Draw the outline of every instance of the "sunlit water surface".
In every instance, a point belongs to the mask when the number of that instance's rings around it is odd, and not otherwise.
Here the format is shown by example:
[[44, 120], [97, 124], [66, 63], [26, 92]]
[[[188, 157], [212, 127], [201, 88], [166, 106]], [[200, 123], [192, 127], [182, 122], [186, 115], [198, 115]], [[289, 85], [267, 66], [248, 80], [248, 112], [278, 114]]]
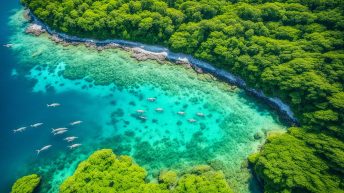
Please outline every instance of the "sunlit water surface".
[[[224, 171], [230, 184], [236, 192], [257, 192], [258, 190], [254, 183], [250, 183], [250, 175], [245, 161], [248, 155], [256, 151], [263, 142], [268, 131], [279, 131], [286, 128], [277, 121], [276, 117], [267, 107], [248, 97], [239, 89], [231, 89], [230, 85], [224, 83], [207, 74], [196, 74], [193, 70], [169, 63], [160, 64], [154, 61], [139, 62], [130, 57], [130, 53], [117, 49], [111, 49], [100, 51], [82, 46], [64, 46], [55, 44], [45, 35], [37, 37], [24, 33], [26, 23], [22, 16], [22, 11], [18, 11], [9, 18], [9, 36], [7, 42], [13, 44], [12, 48], [1, 48], [1, 52], [6, 53], [4, 69], [1, 76], [3, 99], [1, 103], [1, 121], [4, 125], [1, 129], [1, 165], [2, 177], [0, 182], [1, 192], [8, 191], [16, 177], [34, 172], [44, 176], [40, 192], [57, 192], [59, 186], [64, 179], [72, 174], [78, 163], [96, 150], [102, 148], [112, 148], [116, 154], [125, 154], [133, 156], [136, 162], [145, 168], [149, 173], [149, 179], [153, 182], [161, 169], [172, 169], [178, 171], [200, 164], [209, 164]], [[78, 136], [76, 143], [84, 144], [76, 150], [69, 150], [67, 142], [62, 139], [68, 136]], [[37, 128], [28, 128], [25, 132], [13, 134], [12, 129], [29, 125], [36, 122], [43, 122], [44, 126]], [[68, 127], [70, 131], [60, 136], [51, 135], [51, 128]], [[35, 150], [49, 144], [53, 145], [50, 149], [37, 156]], [[61, 107], [47, 108], [46, 103], [61, 102]], [[67, 125], [74, 120], [83, 120], [82, 124], [74, 126]], [[147, 100], [150, 96], [157, 99], [153, 102]], [[145, 110], [144, 114], [138, 114], [136, 110]], [[155, 108], [162, 108], [163, 112], [157, 112]], [[183, 111], [186, 115], [178, 115], [178, 111]], [[204, 117], [198, 116], [198, 112], [204, 113]], [[255, 140], [254, 135], [263, 136]], [[190, 118], [197, 121], [190, 124]], [[147, 120], [143, 120], [139, 116], [144, 116]]]

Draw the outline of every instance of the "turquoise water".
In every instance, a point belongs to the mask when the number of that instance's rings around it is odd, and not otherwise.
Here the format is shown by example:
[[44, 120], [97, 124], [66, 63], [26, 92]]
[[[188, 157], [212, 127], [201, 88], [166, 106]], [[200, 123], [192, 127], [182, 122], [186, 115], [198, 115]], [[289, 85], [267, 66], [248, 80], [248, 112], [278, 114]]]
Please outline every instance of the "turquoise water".
[[[23, 152], [3, 159], [4, 164], [15, 161], [15, 167], [4, 169], [11, 179], [32, 172], [43, 175], [43, 182], [40, 192], [57, 192], [60, 184], [65, 178], [72, 174], [78, 162], [84, 159], [95, 150], [102, 148], [112, 148], [116, 154], [132, 155], [137, 163], [146, 168], [149, 173], [149, 180], [155, 181], [160, 169], [172, 169], [179, 172], [189, 167], [201, 164], [207, 164], [224, 171], [231, 187], [237, 192], [259, 192], [247, 168], [246, 159], [248, 155], [256, 151], [263, 142], [267, 133], [271, 131], [282, 132], [286, 129], [277, 119], [276, 115], [262, 104], [247, 96], [241, 90], [220, 81], [208, 74], [197, 74], [191, 69], [167, 62], [161, 64], [155, 61], [146, 61], [140, 62], [130, 57], [131, 53], [118, 49], [109, 49], [101, 51], [81, 45], [73, 46], [65, 46], [56, 44], [50, 40], [47, 34], [37, 37], [23, 33], [27, 24], [23, 17], [23, 11], [18, 11], [9, 19], [10, 33], [8, 43], [14, 44], [11, 50], [15, 59], [10, 71], [11, 78], [22, 78], [31, 84], [22, 86], [30, 91], [25, 95], [16, 96], [15, 100], [22, 101], [25, 109], [29, 109], [26, 117], [19, 116], [8, 121], [12, 127], [20, 127], [30, 122], [35, 122], [39, 119], [30, 120], [35, 116], [45, 123], [43, 127], [32, 129], [18, 135], [10, 135], [9, 140], [23, 140], [27, 142], [11, 148]], [[77, 142], [84, 145], [73, 151], [67, 149], [67, 143], [61, 139], [71, 135], [78, 136]], [[50, 132], [52, 128], [69, 126], [69, 131], [64, 136], [52, 136]], [[37, 156], [34, 150], [48, 144], [53, 145], [51, 149]], [[54, 109], [46, 109], [46, 103], [57, 102], [62, 105]], [[72, 127], [67, 124], [76, 120], [83, 120], [82, 124]], [[24, 103], [33, 99], [35, 106]], [[1, 183], [8, 188], [11, 184], [7, 181]], [[146, 99], [151, 97], [157, 98], [153, 103]], [[254, 135], [260, 135], [262, 139], [255, 139]], [[137, 110], [145, 110], [143, 114], [137, 113]], [[155, 108], [162, 108], [163, 112], [158, 112]], [[186, 115], [178, 114], [182, 110]], [[190, 118], [197, 121], [191, 123]], [[204, 116], [196, 115], [201, 112]]]

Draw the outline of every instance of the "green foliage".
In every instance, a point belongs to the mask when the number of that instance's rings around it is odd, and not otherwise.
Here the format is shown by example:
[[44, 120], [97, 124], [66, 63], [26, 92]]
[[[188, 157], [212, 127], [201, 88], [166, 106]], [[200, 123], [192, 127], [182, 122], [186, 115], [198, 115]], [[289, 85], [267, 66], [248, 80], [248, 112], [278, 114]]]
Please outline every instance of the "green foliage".
[[263, 150], [259, 154], [253, 155], [249, 158], [250, 163], [254, 165], [254, 168], [258, 175], [265, 183], [265, 191], [270, 192], [340, 192], [338, 187], [342, 186], [342, 177], [333, 174], [339, 172], [343, 176], [343, 159], [344, 143], [332, 137], [322, 134], [320, 135], [307, 133], [303, 129], [297, 128], [291, 128], [287, 134], [269, 139]]
[[251, 164], [255, 164], [259, 156], [259, 153], [255, 153], [251, 154], [248, 158], [248, 162]]
[[343, 112], [344, 108], [344, 92], [341, 92], [333, 94], [333, 96], [329, 97], [329, 99], [331, 103], [334, 107], [342, 110], [343, 113], [344, 111]]
[[159, 176], [159, 182], [161, 182], [161, 183], [166, 185], [166, 187], [170, 188], [175, 186], [177, 182], [177, 173], [176, 173], [172, 171], [162, 171]]
[[224, 179], [224, 175], [222, 172], [209, 171], [199, 174], [186, 174], [179, 179], [177, 187], [173, 190], [170, 192], [175, 193], [232, 193], [232, 190], [229, 188], [227, 183]]
[[100, 150], [94, 153], [85, 161], [80, 163], [73, 176], [69, 177], [60, 187], [60, 192], [103, 192], [118, 192], [133, 191], [137, 188], [145, 184], [144, 180], [147, 174], [145, 170], [133, 162], [131, 158], [127, 156], [120, 156], [118, 157], [112, 153], [112, 150], [104, 149], [105, 150]]
[[[328, 170], [343, 171], [343, 165], [337, 160], [332, 159], [333, 155], [343, 156], [343, 148], [338, 148], [332, 153], [319, 153], [317, 147], [322, 146], [321, 140], [314, 140], [311, 146], [306, 139], [316, 133], [317, 137], [327, 136], [326, 139], [342, 141], [344, 137], [344, 47], [344, 4], [342, 0], [229, 0], [201, 0], [197, 1], [187, 0], [174, 1], [170, 0], [136, 0], [132, 1], [112, 0], [45, 0], [21, 0], [35, 15], [55, 29], [73, 35], [101, 38], [120, 38], [165, 45], [176, 51], [191, 54], [200, 59], [211, 62], [219, 67], [229, 70], [245, 79], [250, 86], [261, 89], [270, 96], [277, 96], [290, 105], [301, 123], [305, 138], [295, 137], [289, 133], [273, 139], [261, 153], [250, 160], [256, 168], [256, 172], [264, 181], [267, 191], [298, 192], [302, 191], [317, 192], [326, 188], [333, 191], [342, 190], [343, 186], [336, 182], [341, 173]], [[274, 151], [281, 148], [279, 144], [284, 144], [288, 147], [278, 154], [292, 151], [291, 147], [303, 149], [306, 154], [287, 155], [296, 158], [288, 160], [284, 155], [274, 157], [270, 165], [267, 156], [272, 156]], [[308, 155], [312, 159], [308, 167], [305, 160]], [[291, 179], [291, 174], [298, 177]], [[313, 171], [309, 166], [315, 166]], [[334, 169], [333, 164], [339, 168]]]
[[[208, 170], [200, 169], [194, 169], [200, 172], [198, 174], [186, 173], [179, 178], [175, 172], [171, 171], [162, 171], [159, 177], [159, 184], [155, 183], [146, 183], [145, 180], [147, 173], [143, 168], [134, 163], [132, 159], [128, 156], [117, 156], [109, 149], [103, 149], [95, 152], [86, 160], [80, 163], [73, 176], [66, 179], [60, 187], [60, 192], [98, 192], [137, 193], [179, 193], [186, 192], [190, 193], [194, 192], [201, 193], [230, 193], [232, 192], [229, 187], [222, 172], [218, 171], [214, 171], [207, 166]], [[200, 168], [205, 168], [205, 166], [201, 166]]]
[[11, 193], [32, 193], [39, 184], [40, 182], [40, 177], [36, 174], [32, 174], [20, 178], [16, 181], [12, 187]]

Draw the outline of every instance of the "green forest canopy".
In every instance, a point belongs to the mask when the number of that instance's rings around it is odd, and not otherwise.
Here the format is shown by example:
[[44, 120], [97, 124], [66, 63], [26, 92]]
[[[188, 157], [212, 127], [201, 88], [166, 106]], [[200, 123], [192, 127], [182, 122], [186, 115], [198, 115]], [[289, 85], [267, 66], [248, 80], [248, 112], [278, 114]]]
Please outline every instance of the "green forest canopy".
[[188, 173], [178, 177], [176, 173], [172, 171], [166, 171], [161, 173], [159, 177], [159, 183], [146, 183], [145, 180], [147, 173], [143, 168], [133, 162], [130, 156], [116, 156], [111, 149], [103, 149], [95, 152], [86, 160], [80, 163], [74, 174], [63, 182], [60, 188], [61, 193], [89, 192], [106, 193], [110, 192], [123, 193], [190, 193], [233, 193], [229, 187], [222, 172], [212, 170], [209, 166], [200, 166], [195, 168]]
[[[320, 192], [328, 188], [334, 192], [343, 191], [344, 160], [344, 64], [343, 35], [344, 23], [344, 2], [340, 0], [220, 0], [104, 0], [21, 0], [25, 5], [32, 10], [35, 15], [55, 29], [70, 34], [101, 39], [108, 38], [119, 38], [169, 46], [172, 50], [187, 53], [239, 75], [251, 86], [262, 90], [270, 96], [278, 96], [290, 105], [301, 123], [302, 128], [293, 128], [286, 134], [268, 141], [261, 153], [255, 155], [251, 160], [257, 174], [264, 182], [266, 192]], [[317, 170], [309, 173], [307, 168], [314, 165]], [[296, 149], [304, 149], [304, 152], [294, 151]]]
[[37, 174], [32, 174], [30, 175], [24, 176], [20, 178], [16, 181], [12, 187], [11, 193], [30, 193], [34, 192], [34, 191], [39, 184], [41, 179], [40, 178]]

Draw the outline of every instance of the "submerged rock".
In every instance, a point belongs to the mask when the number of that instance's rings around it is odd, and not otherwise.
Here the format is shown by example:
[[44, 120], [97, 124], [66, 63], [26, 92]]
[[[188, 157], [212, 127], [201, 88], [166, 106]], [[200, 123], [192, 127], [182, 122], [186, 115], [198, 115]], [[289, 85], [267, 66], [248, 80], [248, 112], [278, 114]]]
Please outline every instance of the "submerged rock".
[[26, 9], [23, 13], [23, 17], [27, 20], [31, 20], [30, 14], [30, 10], [28, 9]]
[[190, 63], [187, 59], [179, 59], [174, 62], [177, 64], [182, 65], [187, 68], [191, 68], [192, 66]]
[[136, 48], [132, 48], [131, 50], [133, 54], [132, 55], [134, 58], [140, 61], [143, 61], [151, 59], [151, 60], [155, 60], [159, 62], [162, 62], [166, 60], [167, 54], [168, 53], [163, 52], [159, 53], [147, 51], [143, 49], [135, 47]]
[[202, 68], [196, 67], [198, 66], [193, 66], [193, 68], [196, 73], [203, 74], [203, 72]]
[[259, 140], [259, 139], [263, 138], [264, 134], [260, 132], [258, 132], [254, 134], [254, 138], [255, 140]]
[[37, 36], [41, 35], [41, 34], [46, 32], [46, 30], [41, 27], [43, 26], [36, 24], [31, 24], [27, 27], [26, 32], [27, 33], [32, 34]]

